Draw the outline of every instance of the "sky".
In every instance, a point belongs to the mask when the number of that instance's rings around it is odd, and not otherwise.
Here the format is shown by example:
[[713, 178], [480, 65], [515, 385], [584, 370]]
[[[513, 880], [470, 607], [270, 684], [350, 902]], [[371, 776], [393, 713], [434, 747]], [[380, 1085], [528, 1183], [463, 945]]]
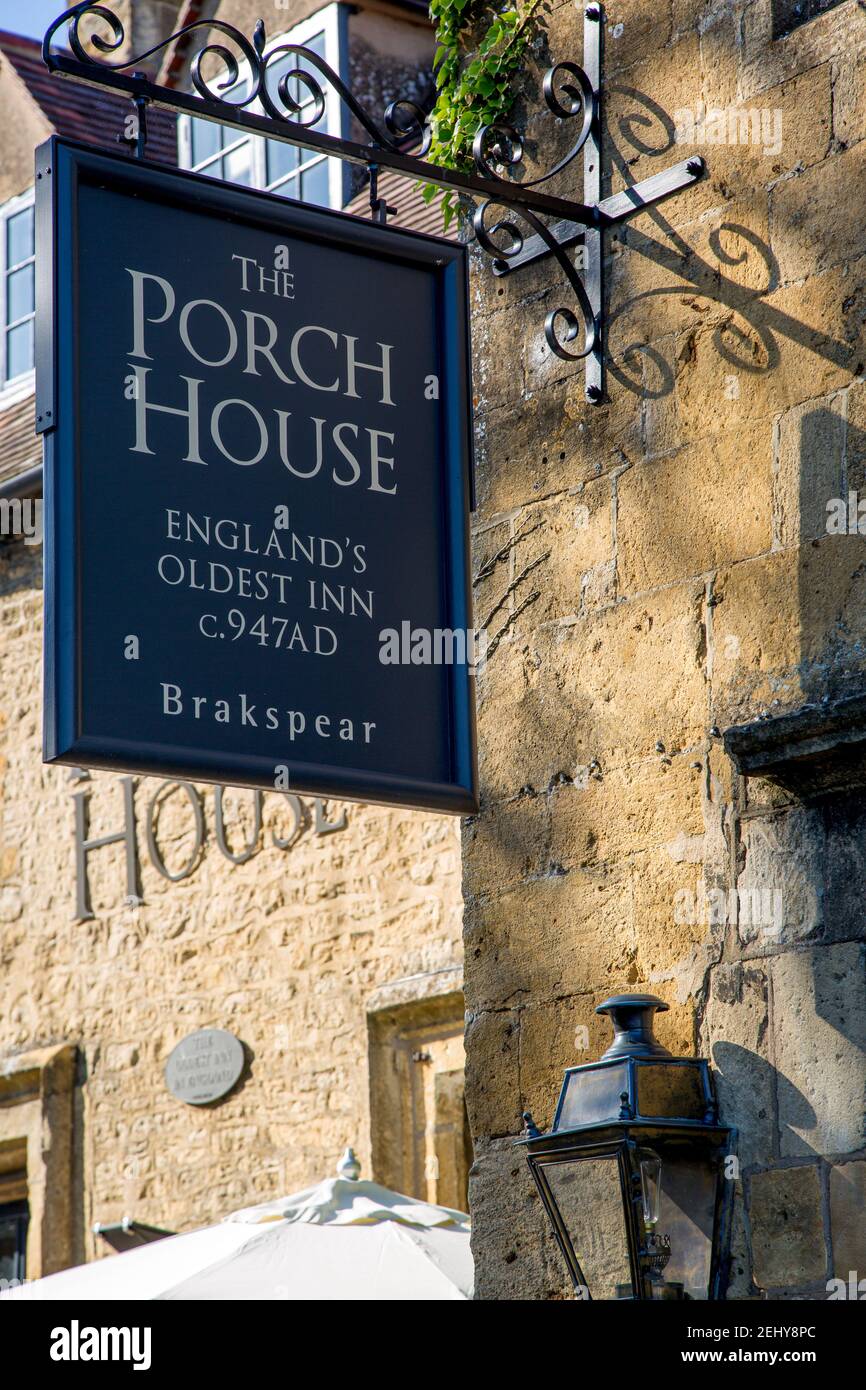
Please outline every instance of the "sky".
[[41, 39], [52, 20], [69, 8], [75, 0], [14, 0], [0, 0], [0, 29], [22, 34]]

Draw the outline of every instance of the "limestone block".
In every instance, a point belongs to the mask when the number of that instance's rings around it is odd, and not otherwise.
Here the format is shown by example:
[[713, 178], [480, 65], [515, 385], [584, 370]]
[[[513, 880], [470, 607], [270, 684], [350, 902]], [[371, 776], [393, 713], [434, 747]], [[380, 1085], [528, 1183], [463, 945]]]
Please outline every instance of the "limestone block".
[[702, 1036], [702, 1050], [712, 1063], [722, 1121], [738, 1128], [739, 1136], [736, 1151], [742, 1167], [770, 1162], [775, 1157], [775, 1077], [768, 1049], [768, 983], [765, 970], [760, 965], [718, 964], [713, 970]]
[[[478, 683], [482, 794], [498, 798], [526, 786], [544, 789], [563, 771], [570, 776], [597, 758], [605, 771], [637, 755], [645, 756], [658, 741], [674, 751], [703, 741], [705, 685], [703, 666], [702, 588], [685, 583], [589, 616], [574, 623], [532, 633], [529, 641], [517, 623], [511, 640], [498, 646]], [[530, 609], [521, 621], [529, 622]]]
[[731, 1236], [728, 1286], [726, 1296], [728, 1300], [739, 1300], [757, 1299], [758, 1295], [752, 1279], [752, 1262], [742, 1182], [740, 1181], [735, 1189], [731, 1215]]
[[721, 313], [718, 299], [719, 273], [716, 257], [707, 257], [703, 243], [707, 234], [699, 224], [689, 224], [676, 248], [653, 240], [639, 218], [633, 226], [630, 221], [610, 234], [610, 308], [608, 320], [608, 344], [619, 370], [629, 370], [628, 350], [638, 343], [657, 343], [662, 337], [680, 333]]
[[716, 725], [746, 722], [768, 709], [772, 714], [797, 707], [809, 699], [820, 699], [826, 691], [829, 671], [847, 680], [866, 663], [866, 580], [862, 564], [862, 539], [858, 536], [827, 536], [797, 550], [778, 552], [745, 562], [719, 575], [715, 588], [718, 604], [713, 611], [713, 715]]
[[847, 1280], [850, 1272], [854, 1271], [860, 1279], [866, 1278], [866, 1221], [863, 1216], [866, 1211], [866, 1161], [861, 1160], [833, 1166], [829, 1174], [830, 1220], [833, 1257], [833, 1270], [835, 1277]]
[[[675, 160], [702, 156], [709, 170], [701, 181], [664, 207], [664, 221], [679, 229], [694, 219], [726, 217], [727, 205], [823, 160], [829, 148], [831, 124], [831, 64], [819, 64], [746, 100], [739, 92], [737, 61], [732, 57], [733, 16], [704, 28], [700, 38], [700, 63], [690, 49], [696, 36], [682, 36], [677, 43], [630, 71], [628, 83], [617, 84], [607, 106], [613, 117], [608, 134], [616, 167], [612, 187], [644, 179]], [[802, 110], [809, 109], [811, 120], [803, 121]], [[649, 230], [647, 219], [635, 223]]]
[[[610, 85], [606, 99], [605, 155], [612, 168], [611, 191], [616, 192], [627, 183], [637, 181], [682, 158], [687, 158], [691, 151], [679, 153], [675, 143], [674, 111], [693, 104], [696, 96], [695, 75], [699, 65], [699, 41], [696, 33], [682, 34], [671, 45], [659, 46], [644, 59], [631, 66], [627, 77]], [[693, 187], [680, 197], [689, 200], [696, 191]], [[659, 34], [658, 12], [650, 19]], [[665, 212], [666, 219], [675, 214], [670, 203]], [[610, 60], [610, 43], [605, 56], [606, 65]]]
[[466, 1096], [471, 1131], [476, 1142], [481, 1138], [519, 1133], [522, 1126], [519, 1096], [518, 1063], [519, 1017], [515, 1011], [472, 1012], [467, 1016], [466, 1036], [467, 1054], [466, 1081]]
[[772, 539], [772, 464], [770, 428], [759, 426], [734, 438], [723, 436], [633, 469], [620, 479], [618, 491], [618, 576], [622, 595], [631, 595], [689, 574], [698, 575], [769, 550]]
[[484, 901], [468, 902], [464, 917], [464, 942], [472, 960], [471, 975], [467, 972], [466, 1003], [471, 1012], [512, 1007], [530, 1001], [540, 1003], [597, 989], [600, 983], [611, 992], [631, 985], [637, 977], [633, 965], [634, 947], [630, 909], [631, 895], [627, 872], [619, 871], [551, 875]]
[[551, 1127], [564, 1073], [568, 1067], [580, 1066], [595, 1060], [606, 1050], [611, 1038], [609, 1021], [594, 1013], [595, 1008], [607, 995], [597, 993], [558, 1000], [550, 1004], [523, 1008], [520, 1014], [520, 1086], [521, 1108], [531, 1112], [538, 1128], [545, 1132]]
[[633, 906], [637, 948], [636, 964], [640, 978], [650, 981], [654, 990], [657, 981], [685, 979], [689, 981], [688, 994], [701, 977], [704, 955], [702, 945], [709, 945], [717, 932], [701, 902], [702, 871], [700, 866], [673, 861], [666, 847], [634, 855], [632, 861]]
[[476, 1272], [475, 1297], [482, 1300], [563, 1299], [572, 1295], [567, 1269], [556, 1244], [550, 1224], [522, 1153], [512, 1139], [478, 1143], [470, 1176], [470, 1206], [474, 1214], [472, 1241]]
[[844, 469], [845, 464], [846, 427], [843, 397], [836, 396], [794, 407], [783, 414], [778, 426], [778, 452], [774, 482], [774, 509], [776, 513], [779, 544], [784, 547], [827, 535], [828, 505], [832, 499], [847, 498]]
[[[805, 285], [779, 287], [772, 254], [758, 220], [738, 204], [735, 213], [708, 236], [706, 254], [720, 268], [719, 305], [679, 332], [675, 346], [665, 349], [671, 383], [661, 396], [669, 411], [676, 411], [677, 445], [723, 430], [738, 431], [744, 421], [768, 419], [792, 406], [847, 387], [863, 358], [864, 269], [861, 258], [810, 277]], [[668, 436], [673, 435], [673, 425], [665, 425]], [[655, 423], [656, 434], [662, 435], [661, 423]]]
[[772, 1169], [754, 1174], [750, 1180], [749, 1214], [751, 1227], [754, 1277], [756, 1284], [765, 1289], [811, 1284], [825, 1278], [827, 1260], [824, 1240], [819, 1173], [817, 1167], [811, 1165], [787, 1169]]
[[736, 882], [738, 900], [737, 935], [741, 943], [761, 950], [807, 938], [820, 928], [824, 919], [824, 875], [827, 855], [821, 811], [797, 809], [784, 815], [744, 819], [740, 824], [742, 870]]
[[856, 51], [862, 40], [862, 23], [856, 7], [836, 7], [813, 18], [787, 35], [783, 41], [774, 41], [772, 35], [773, 11], [770, 0], [760, 0], [742, 15], [740, 72], [741, 94], [749, 98], [831, 58]]
[[510, 521], [477, 528], [472, 535], [473, 604], [474, 609], [473, 620], [477, 627], [481, 622], [481, 614], [488, 611], [498, 596], [503, 576], [507, 576], [510, 570], [510, 548], [512, 529]]
[[463, 825], [464, 867], [463, 890], [466, 897], [489, 892], [490, 884], [494, 882], [499, 890], [545, 874], [551, 866], [550, 845], [550, 813], [547, 799], [543, 796], [526, 794], [505, 802], [497, 802], [483, 807], [480, 815], [466, 820]]
[[833, 136], [841, 145], [850, 145], [866, 138], [866, 59], [861, 52], [854, 51], [840, 56], [834, 64], [835, 79], [833, 86]]
[[515, 547], [513, 566], [513, 605], [519, 606], [532, 590], [539, 589], [539, 597], [532, 607], [532, 625], [577, 614], [584, 606], [593, 571], [613, 566], [613, 511], [610, 479], [606, 478], [578, 485], [548, 502], [525, 507], [516, 530], [525, 540]]
[[[816, 275], [862, 255], [864, 242], [861, 202], [858, 195], [866, 167], [866, 145], [860, 141], [793, 179], [784, 181], [772, 191], [771, 212], [774, 231], [773, 244], [783, 282], [801, 280], [805, 274]], [[832, 217], [826, 214], [832, 207]]]
[[866, 1038], [866, 947], [858, 943], [843, 944], [788, 952], [772, 960], [773, 1026], [781, 1152], [784, 1157], [817, 1153], [840, 1154], [866, 1146], [866, 1069], [864, 1065]]
[[550, 799], [551, 825], [551, 859], [566, 868], [619, 859], [630, 853], [656, 847], [667, 847], [670, 858], [678, 856], [681, 838], [699, 841], [696, 851], [699, 862], [703, 856], [704, 826], [700, 768], [694, 767], [694, 756], [685, 753], [672, 757], [646, 749], [647, 756], [610, 769], [581, 767], [573, 779], [554, 786]]
[[[476, 320], [473, 337], [473, 389], [476, 409], [484, 414], [495, 407], [509, 403], [514, 395], [522, 393], [523, 381], [523, 362], [521, 353], [515, 353], [515, 343], [522, 340], [524, 328], [524, 317], [519, 307], [498, 310]], [[509, 372], [503, 372], [501, 368], [504, 361], [509, 363]]]
[[866, 881], [866, 812], [861, 795], [856, 792], [849, 797], [838, 797], [825, 811], [827, 857], [825, 884], [825, 939], [847, 939], [866, 935], [866, 919], [863, 886]]
[[[582, 374], [573, 370], [569, 379], [519, 398], [515, 396], [509, 405], [478, 412], [476, 422], [476, 444], [478, 495], [482, 516], [489, 518], [568, 489], [622, 465], [624, 455], [637, 457], [641, 449], [639, 412], [631, 409], [613, 420], [609, 406], [591, 406], [584, 400]], [[527, 314], [535, 314], [537, 306], [529, 306]]]

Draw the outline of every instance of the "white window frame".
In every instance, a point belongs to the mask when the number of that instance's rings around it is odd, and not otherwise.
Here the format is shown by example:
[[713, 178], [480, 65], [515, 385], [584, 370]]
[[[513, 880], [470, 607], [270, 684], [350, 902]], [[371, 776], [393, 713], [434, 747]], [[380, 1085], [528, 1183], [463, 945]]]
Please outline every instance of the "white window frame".
[[[339, 0], [335, 0], [279, 36], [270, 40], [265, 49], [265, 56], [285, 43], [303, 45], [320, 33], [325, 34], [324, 59], [343, 81], [347, 81], [347, 41], [348, 7]], [[223, 157], [245, 141], [250, 143], [251, 188], [267, 190], [267, 150], [265, 137], [236, 130], [228, 144], [213, 160]], [[326, 111], [316, 130], [339, 138], [348, 138], [350, 115], [336, 92], [326, 86]], [[342, 159], [328, 156], [329, 207], [340, 210], [351, 196], [350, 172]], [[192, 118], [184, 114], [178, 117], [178, 145], [179, 163], [182, 168], [192, 171]], [[241, 64], [240, 80], [249, 75], [248, 64]], [[272, 191], [279, 195], [286, 185], [282, 181]], [[256, 103], [251, 109], [260, 114], [261, 108]], [[290, 176], [285, 182], [290, 186], [296, 181]], [[317, 76], [317, 69], [312, 69], [313, 76]]]
[[[34, 187], [0, 205], [0, 409], [10, 406], [33, 392], [35, 384], [35, 365], [7, 381], [6, 372], [6, 347], [7, 335], [6, 312], [6, 291], [8, 268], [6, 264], [7, 224], [12, 217], [34, 205]], [[33, 262], [35, 266], [35, 241]]]

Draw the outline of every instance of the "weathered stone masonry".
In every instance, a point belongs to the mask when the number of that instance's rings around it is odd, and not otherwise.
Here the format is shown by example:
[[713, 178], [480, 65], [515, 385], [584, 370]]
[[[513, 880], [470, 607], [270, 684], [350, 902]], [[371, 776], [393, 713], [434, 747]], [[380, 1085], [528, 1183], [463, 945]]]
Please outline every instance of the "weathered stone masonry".
[[[851, 738], [866, 668], [866, 538], [826, 534], [827, 502], [866, 488], [866, 232], [861, 211], [866, 145], [866, 12], [850, 0], [774, 39], [774, 5], [613, 0], [605, 7], [606, 194], [696, 152], [708, 159], [710, 177], [608, 239], [609, 401], [585, 405], [582, 373], [549, 354], [541, 331], [544, 315], [568, 293], [551, 262], [498, 281], [478, 262], [473, 277], [479, 504], [475, 527], [476, 623], [490, 622], [492, 656], [479, 684], [482, 813], [464, 826], [468, 1099], [476, 1152], [471, 1189], [478, 1297], [541, 1298], [565, 1293], [565, 1273], [515, 1141], [524, 1108], [548, 1124], [564, 1067], [600, 1055], [608, 1029], [593, 1007], [616, 989], [648, 989], [670, 1002], [657, 1033], [671, 1050], [712, 1056], [725, 1120], [740, 1129], [731, 1297], [827, 1297], [827, 1279], [866, 1271], [864, 872], [866, 865], [866, 801]], [[674, 144], [675, 125], [701, 105], [726, 112], [765, 111], [780, 143]], [[582, 8], [558, 4], [548, 18], [549, 56], [580, 59]], [[543, 161], [554, 152], [542, 120], [532, 127]], [[580, 174], [572, 169], [558, 191], [580, 197]], [[840, 727], [831, 714], [849, 698]]]
[[[212, 786], [194, 789], [204, 815], [205, 841], [199, 848], [189, 792], [145, 778], [133, 778], [139, 881], [131, 900], [124, 838], [86, 854], [91, 916], [76, 909], [76, 809], [85, 798], [91, 840], [125, 830], [125, 781], [41, 764], [42, 555], [38, 546], [0, 542], [0, 1203], [28, 1199], [27, 1278], [109, 1252], [90, 1227], [127, 1217], [178, 1231], [216, 1221], [233, 1208], [304, 1187], [331, 1173], [344, 1146], [354, 1144], [365, 1174], [432, 1199], [463, 1206], [467, 1163], [462, 1088], [462, 959], [458, 823], [452, 818], [370, 807], [306, 804], [303, 825], [285, 798], [268, 792], [257, 835], [253, 793], [225, 790], [222, 845]], [[352, 83], [375, 105], [411, 81], [425, 88], [432, 42], [422, 14], [398, 23], [387, 5], [348, 16], [348, 62]], [[246, 1066], [235, 1089], [216, 1104], [196, 1109], [178, 1102], [165, 1087], [162, 1068], [173, 1045], [198, 1027], [229, 1028], [245, 1045]], [[0, 52], [0, 110], [3, 114], [0, 202], [23, 194], [33, 183], [33, 150], [53, 129], [31, 89], [32, 67]], [[2, 403], [0, 477], [32, 469], [40, 459], [25, 382], [15, 404]], [[317, 0], [299, 0], [267, 10], [251, 0], [224, 0], [218, 16], [250, 33], [263, 12], [272, 38], [322, 7]], [[177, 27], [179, 0], [119, 5], [131, 48], [139, 52]], [[61, 128], [114, 147], [122, 116], [76, 107], [74, 85], [62, 110], [47, 104]], [[182, 84], [189, 50], [171, 71]], [[157, 855], [147, 841], [152, 818]], [[163, 131], [162, 159], [172, 143]]]
[[[158, 873], [146, 849], [147, 804], [160, 791], [156, 828], [159, 850], [171, 872], [182, 870], [195, 850], [195, 823], [187, 796], [152, 779], [135, 779], [141, 902], [126, 902], [125, 844], [117, 842], [87, 855], [92, 919], [76, 921], [74, 795], [87, 790], [92, 838], [124, 828], [121, 778], [98, 772], [79, 783], [68, 768], [41, 765], [41, 549], [5, 543], [0, 550], [0, 1173], [27, 1139], [26, 1167], [31, 1209], [27, 1270], [33, 1276], [107, 1252], [89, 1227], [128, 1216], [176, 1231], [214, 1222], [236, 1207], [295, 1190], [331, 1173], [344, 1146], [353, 1144], [368, 1176], [384, 1136], [370, 1133], [370, 1028], [382, 1010], [461, 990], [457, 823], [453, 819], [358, 805], [327, 804], [327, 822], [347, 821], [340, 833], [315, 834], [310, 801], [302, 828], [277, 794], [267, 796], [257, 852], [246, 863], [230, 864], [216, 842], [213, 788], [201, 788], [207, 839], [188, 878], [173, 884]], [[248, 1063], [236, 1090], [216, 1105], [199, 1108], [180, 1104], [165, 1088], [162, 1069], [173, 1045], [198, 1027], [231, 1029], [244, 1044]], [[225, 844], [238, 856], [253, 840], [252, 792], [228, 792], [225, 797]]]

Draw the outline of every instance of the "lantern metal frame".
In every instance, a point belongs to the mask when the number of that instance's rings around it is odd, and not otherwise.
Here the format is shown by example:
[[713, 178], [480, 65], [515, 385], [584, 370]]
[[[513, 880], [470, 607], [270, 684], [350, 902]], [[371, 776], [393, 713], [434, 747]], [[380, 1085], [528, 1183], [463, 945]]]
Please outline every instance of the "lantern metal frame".
[[[370, 205], [374, 220], [385, 222], [388, 209], [378, 194], [378, 175], [381, 168], [458, 195], [473, 206], [471, 225], [479, 247], [491, 258], [494, 275], [503, 276], [552, 256], [570, 288], [572, 302], [549, 310], [543, 327], [549, 350], [567, 363], [585, 362], [585, 398], [594, 405], [604, 399], [604, 233], [702, 179], [707, 170], [703, 158], [691, 157], [602, 199], [602, 72], [604, 13], [600, 3], [588, 3], [583, 14], [583, 65], [561, 60], [545, 72], [543, 100], [553, 119], [578, 131], [571, 149], [549, 169], [522, 182], [508, 175], [523, 172], [524, 139], [517, 130], [505, 124], [480, 124], [473, 140], [474, 173], [436, 166], [424, 158], [432, 138], [427, 115], [413, 99], [397, 97], [375, 121], [339, 76], [320, 56], [302, 45], [281, 42], [269, 47], [262, 19], [250, 38], [223, 20], [198, 18], [142, 53], [114, 63], [109, 59], [126, 44], [122, 20], [105, 2], [82, 0], [54, 19], [43, 39], [42, 58], [52, 75], [108, 88], [133, 100], [137, 135], [127, 143], [138, 158], [146, 156], [146, 112], [150, 104], [365, 166], [370, 176]], [[205, 40], [190, 64], [194, 95], [152, 81], [138, 66], [199, 30]], [[364, 142], [342, 138], [315, 128], [325, 119], [328, 101], [335, 98], [369, 138]], [[543, 187], [583, 154], [584, 202], [549, 194]], [[280, 78], [276, 93], [267, 86], [267, 67], [279, 55], [294, 57], [297, 65]], [[108, 26], [111, 35], [81, 33], [81, 20], [89, 16]], [[223, 80], [204, 75], [201, 64], [210, 58], [222, 66]], [[53, 39], [66, 24], [69, 52], [56, 46]], [[491, 210], [502, 208], [507, 216], [490, 217]], [[580, 247], [581, 267], [575, 265], [575, 248]]]
[[[559, 1208], [546, 1171], [553, 1165], [603, 1159], [616, 1161], [623, 1211], [633, 1300], [652, 1300], [654, 1296], [647, 1270], [648, 1255], [643, 1227], [640, 1155], [647, 1147], [661, 1152], [662, 1158], [689, 1152], [720, 1167], [736, 1148], [737, 1128], [719, 1122], [718, 1109], [709, 1062], [699, 1058], [674, 1058], [653, 1039], [651, 1025], [644, 1023], [630, 1034], [621, 1030], [612, 1046], [600, 1061], [566, 1069], [551, 1131], [541, 1134], [527, 1111], [525, 1115], [525, 1134], [517, 1143], [525, 1149], [528, 1165], [578, 1298], [593, 1301], [565, 1218]], [[640, 1113], [639, 1068], [643, 1065], [662, 1066], [669, 1071], [686, 1068], [698, 1073], [704, 1113], [698, 1118]], [[619, 1097], [619, 1115], [584, 1124], [560, 1127], [574, 1078], [625, 1068], [626, 1083]], [[708, 1301], [724, 1300], [729, 1277], [729, 1248], [734, 1183], [716, 1172], [707, 1293]], [[595, 1011], [624, 1015], [666, 1010], [668, 1006], [654, 996], [634, 995], [611, 997]]]

